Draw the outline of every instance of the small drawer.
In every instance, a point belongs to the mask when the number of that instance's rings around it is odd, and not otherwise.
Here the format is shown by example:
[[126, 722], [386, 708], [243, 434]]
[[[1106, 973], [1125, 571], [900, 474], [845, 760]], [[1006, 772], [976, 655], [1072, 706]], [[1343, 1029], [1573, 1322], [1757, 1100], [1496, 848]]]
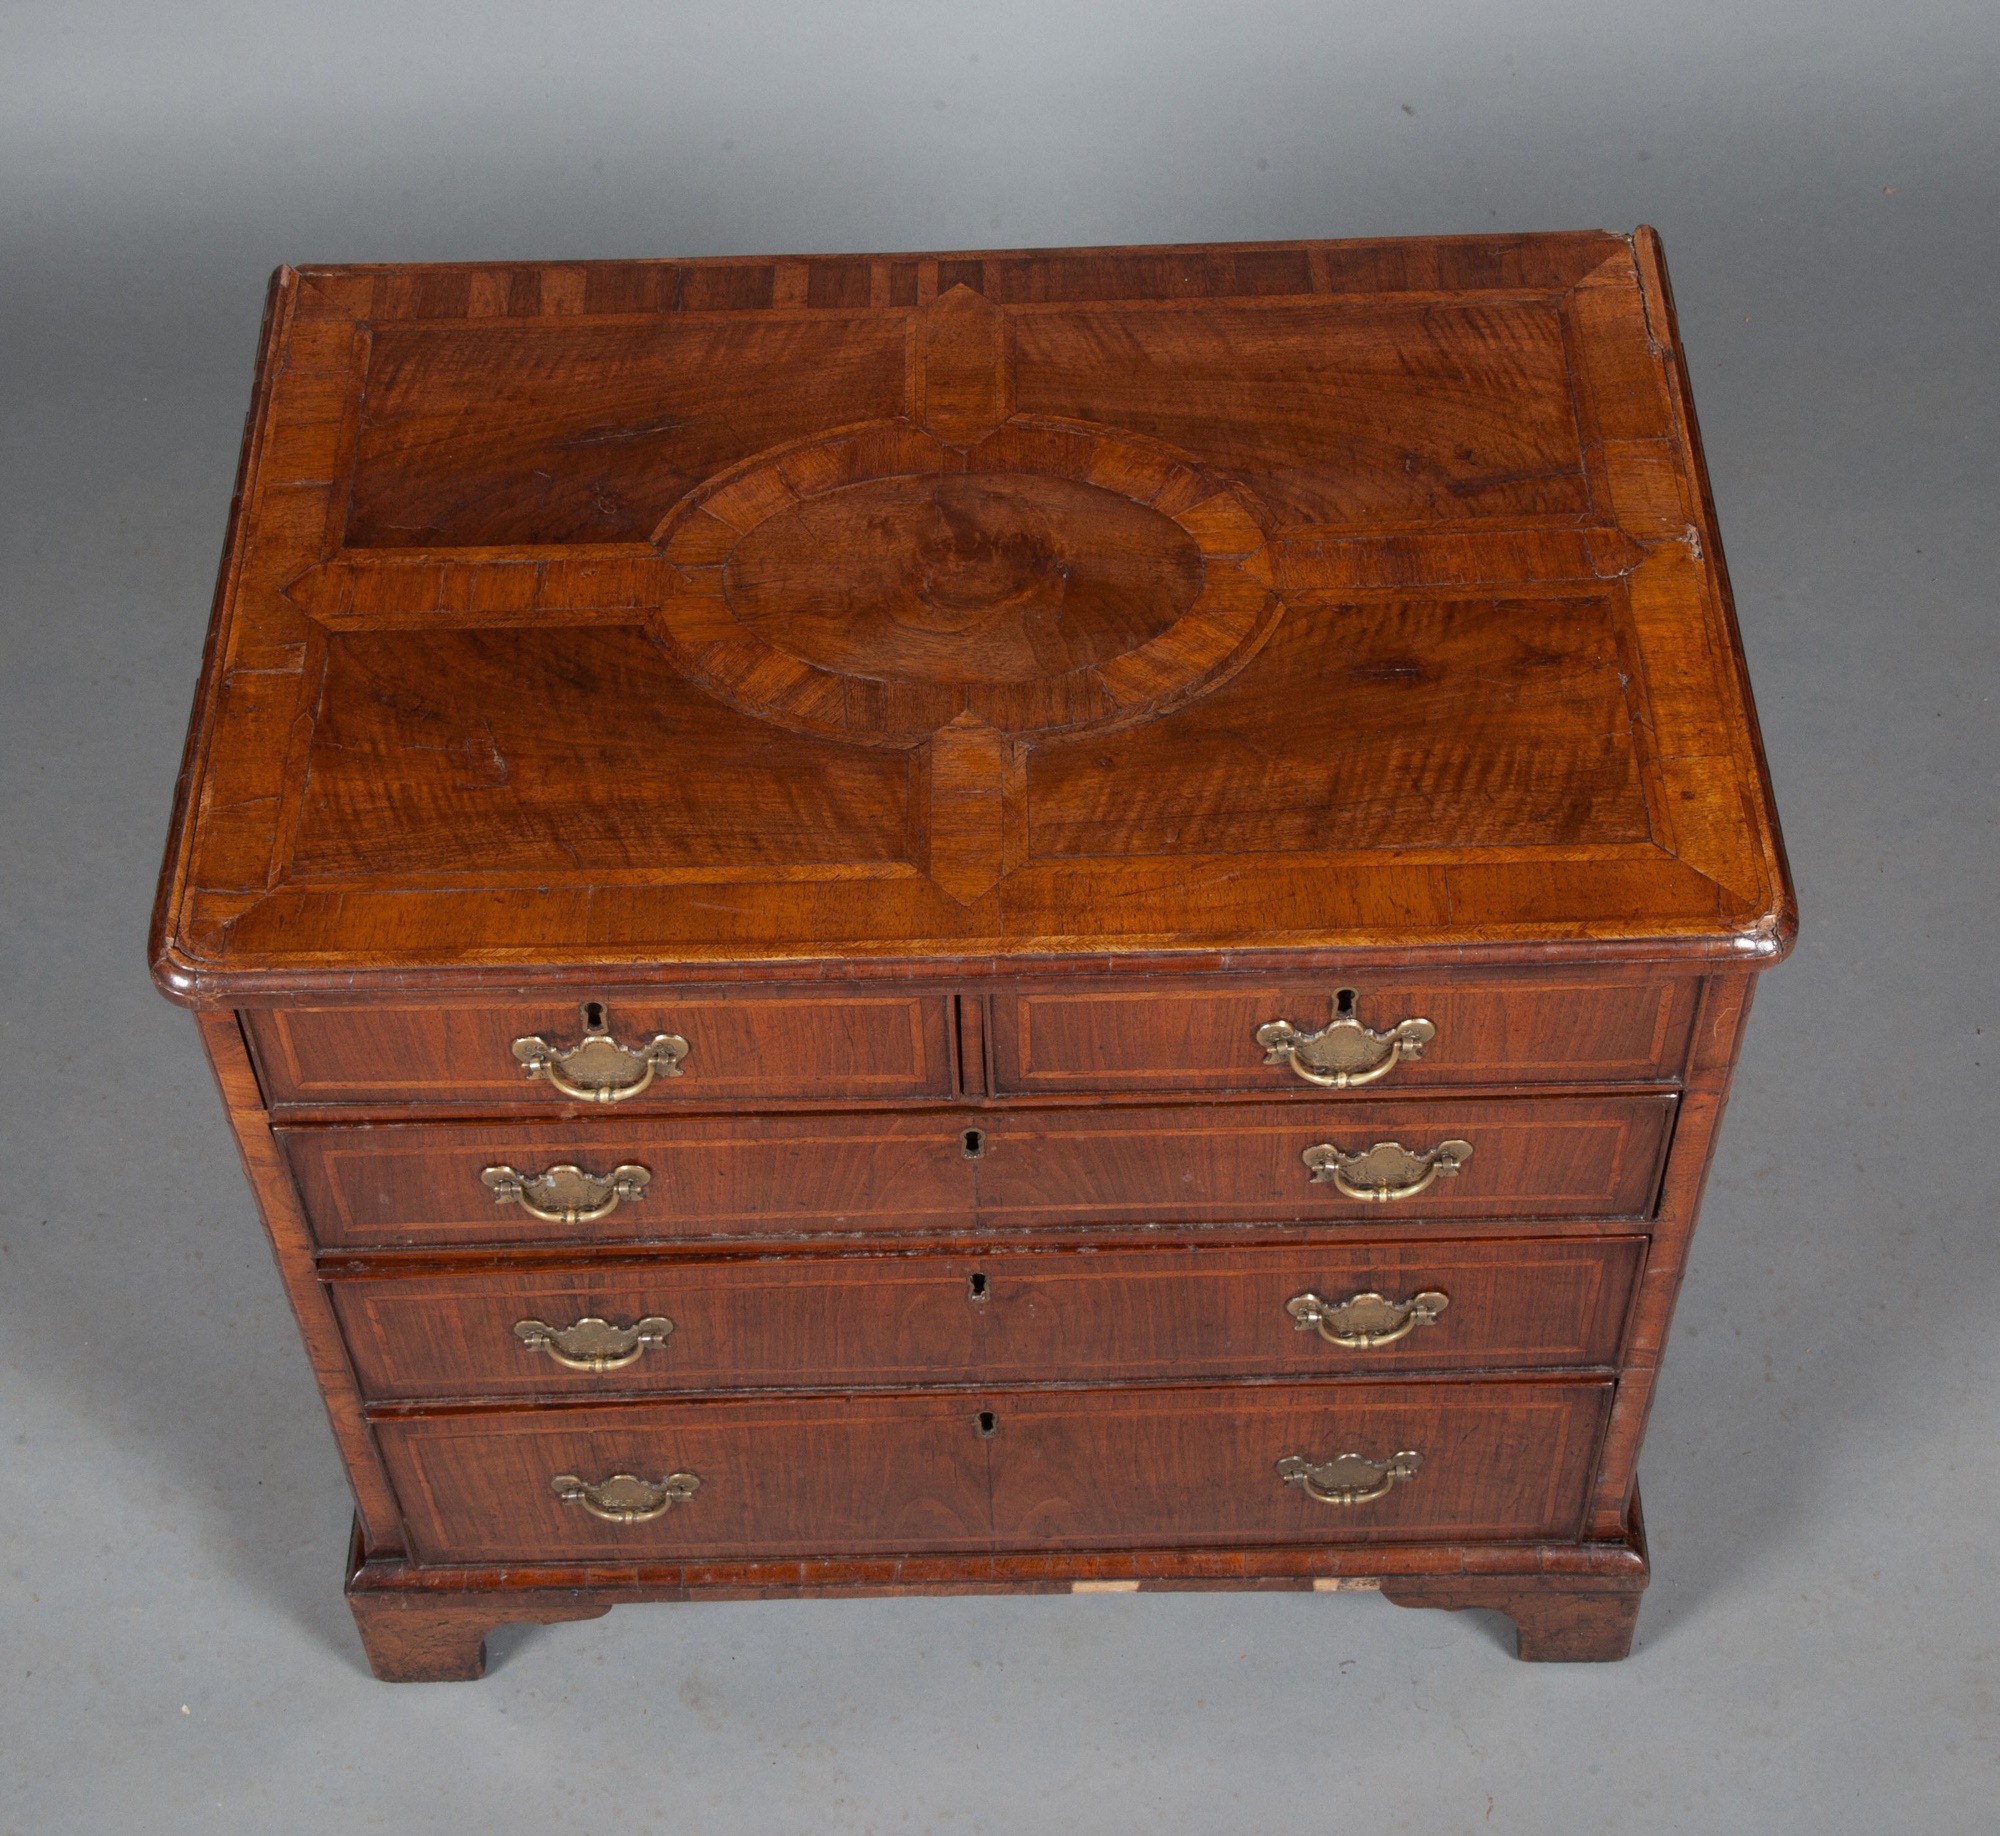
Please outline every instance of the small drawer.
[[375, 1429], [419, 1559], [432, 1562], [618, 1561], [899, 1552], [1355, 1543], [1383, 1540], [1564, 1538], [1577, 1534], [1595, 1446], [1612, 1386], [1603, 1381], [1473, 1382], [1423, 1382], [1122, 1391], [1010, 1392], [645, 1403], [539, 1412], [494, 1411], [379, 1420]]
[[1690, 976], [1584, 978], [1553, 972], [1501, 980], [1461, 981], [1437, 976], [1355, 975], [1314, 980], [1232, 978], [1187, 984], [1003, 986], [991, 997], [994, 1088], [1004, 1093], [1263, 1091], [1297, 1094], [1317, 1088], [1376, 1087], [1381, 1094], [1428, 1087], [1651, 1082], [1676, 1077], [1686, 1054], [1700, 982]]
[[[729, 995], [707, 991], [684, 998], [668, 993], [485, 1006], [366, 1006], [248, 1010], [243, 1014], [270, 1101], [279, 1105], [503, 1108], [545, 1113], [614, 1103], [627, 1113], [688, 1104], [935, 1098], [953, 1093], [953, 1060], [946, 995]], [[546, 1044], [546, 1055], [522, 1041]]]
[[1161, 1251], [1045, 1251], [978, 1256], [661, 1260], [640, 1267], [335, 1279], [329, 1289], [368, 1400], [563, 1397], [797, 1387], [1087, 1382], [1606, 1366], [1614, 1362], [1644, 1242], [1632, 1237]]

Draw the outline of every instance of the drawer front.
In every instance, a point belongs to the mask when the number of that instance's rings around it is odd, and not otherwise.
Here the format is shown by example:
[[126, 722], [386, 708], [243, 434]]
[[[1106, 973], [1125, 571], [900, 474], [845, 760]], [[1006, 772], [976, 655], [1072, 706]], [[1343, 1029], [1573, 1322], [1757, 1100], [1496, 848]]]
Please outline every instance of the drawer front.
[[[576, 1558], [621, 1560], [740, 1555], [796, 1556], [914, 1550], [985, 1550], [991, 1543], [986, 1440], [972, 1398], [949, 1396], [667, 1403], [535, 1413], [499, 1412], [379, 1422], [377, 1436], [419, 1560], [448, 1562]], [[654, 1484], [684, 1472], [700, 1481], [692, 1498], [646, 1523], [609, 1523], [556, 1496], [551, 1481], [567, 1475], [594, 1485], [623, 1472]]]
[[[1343, 1028], [1355, 1076], [1370, 1077], [1384, 1094], [1425, 1086], [1658, 1081], [1676, 1076], [1684, 1060], [1700, 984], [1696, 978], [1585, 980], [1552, 974], [1546, 978], [1468, 983], [1397, 977], [1211, 982], [1187, 986], [1005, 988], [992, 996], [993, 1075], [996, 1090], [1007, 1093], [1257, 1091], [1297, 1092], [1315, 1087], [1295, 1066], [1286, 1039], [1260, 1044], [1258, 1029], [1286, 1022], [1304, 1071], [1333, 1076], [1348, 1060], [1316, 1067], [1311, 1039], [1334, 1019], [1346, 994], [1354, 1023]], [[1399, 1024], [1418, 1020], [1432, 1029], [1414, 1058], [1393, 1043]]]
[[[605, 1001], [598, 1020], [617, 1047], [641, 1048], [661, 1034], [686, 1043], [675, 1074], [655, 1074], [640, 1095], [617, 1101], [620, 1110], [648, 1110], [688, 1103], [836, 1100], [875, 1101], [951, 1095], [953, 1058], [945, 995], [718, 997], [711, 992], [683, 1000], [666, 994]], [[589, 1023], [576, 1001], [554, 999], [502, 1007], [360, 1007], [252, 1010], [244, 1016], [272, 1102], [282, 1104], [506, 1107], [551, 1114], [575, 1104], [548, 1076], [529, 1076], [512, 1048], [516, 1040], [539, 1037], [559, 1053], [580, 1044]], [[621, 1088], [645, 1077], [644, 1064], [606, 1059]], [[603, 1074], [594, 1066], [576, 1073], [587, 1080]]]
[[[546, 1126], [421, 1124], [279, 1130], [319, 1243], [332, 1248], [632, 1242], [823, 1233], [1170, 1222], [1347, 1221], [1375, 1226], [1436, 1218], [1573, 1216], [1642, 1217], [1650, 1211], [1673, 1109], [1670, 1096], [1209, 1105], [1200, 1107], [951, 1112], [909, 1116], [787, 1115]], [[1359, 1154], [1390, 1140], [1422, 1156], [1455, 1141], [1472, 1149], [1457, 1171], [1387, 1203], [1355, 1198], [1331, 1180], [1315, 1182], [1302, 1156], [1312, 1146]], [[581, 1169], [607, 1195], [620, 1169], [637, 1169], [645, 1189], [615, 1204], [556, 1214], [552, 1194], [523, 1193], [554, 1220], [498, 1198], [487, 1174], [540, 1180], [562, 1165]]]
[[[554, 1397], [810, 1386], [1091, 1382], [1608, 1365], [1614, 1362], [1643, 1240], [1623, 1237], [1240, 1250], [1048, 1252], [962, 1257], [661, 1261], [644, 1268], [337, 1280], [328, 1285], [367, 1397], [378, 1402], [449, 1397]], [[1350, 1304], [1371, 1293], [1387, 1305]]]
[[[624, 1560], [905, 1552], [1569, 1537], [1577, 1533], [1609, 1382], [1471, 1383], [1435, 1380], [1397, 1384], [1285, 1385], [1202, 1390], [1032, 1392], [633, 1404], [545, 1413], [500, 1411], [379, 1422], [376, 1431], [420, 1561]], [[1348, 1453], [1385, 1463], [1406, 1452], [1420, 1456], [1412, 1474], [1367, 1503], [1323, 1503], [1283, 1474], [1282, 1460], [1320, 1466]], [[607, 1521], [570, 1493], [588, 1487], [601, 1507], [656, 1509], [645, 1521]], [[622, 1474], [657, 1491], [605, 1491]]]
[[[975, 1164], [966, 1158], [961, 1119], [932, 1115], [676, 1118], [636, 1126], [621, 1117], [564, 1125], [433, 1124], [279, 1129], [317, 1239], [325, 1247], [621, 1242], [817, 1232], [963, 1228], [974, 1218]], [[535, 1179], [560, 1165], [576, 1166], [605, 1185], [621, 1166], [637, 1166], [650, 1177], [643, 1191], [592, 1220], [545, 1222], [515, 1202], [501, 1203], [482, 1177], [488, 1168], [507, 1167]]]
[[[1430, 1218], [1644, 1217], [1652, 1208], [1674, 1108], [1672, 1097], [1648, 1095], [1617, 1098], [1409, 1099], [1071, 1110], [1039, 1109], [994, 1113], [987, 1121], [979, 1167], [979, 1221], [986, 1226], [1115, 1222], [1347, 1221], [1379, 1228]], [[1422, 1169], [1386, 1188], [1408, 1194], [1385, 1202], [1355, 1197], [1331, 1179], [1316, 1181], [1302, 1158], [1308, 1147], [1330, 1147], [1355, 1156], [1392, 1141], [1422, 1158], [1455, 1141], [1470, 1148], [1454, 1176], [1424, 1179]]]
[[[994, 1405], [993, 1517], [996, 1542], [1007, 1548], [1062, 1549], [1124, 1544], [1339, 1543], [1460, 1537], [1487, 1539], [1567, 1538], [1577, 1534], [1611, 1383], [1463, 1383], [1439, 1380], [1428, 1383], [1261, 1387], [1206, 1391], [1030, 1393]], [[1421, 1458], [1414, 1475], [1363, 1504], [1325, 1503], [1279, 1476], [1278, 1461], [1295, 1458], [1316, 1466], [1353, 1452], [1381, 1464], [1408, 1450]]]

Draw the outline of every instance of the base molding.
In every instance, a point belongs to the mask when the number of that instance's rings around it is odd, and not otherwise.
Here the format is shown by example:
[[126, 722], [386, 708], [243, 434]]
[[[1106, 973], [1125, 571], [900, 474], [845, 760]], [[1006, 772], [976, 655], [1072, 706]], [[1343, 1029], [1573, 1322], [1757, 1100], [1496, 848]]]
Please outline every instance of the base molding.
[[1039, 1554], [671, 1563], [618, 1568], [595, 1565], [446, 1566], [364, 1554], [358, 1524], [349, 1551], [346, 1594], [375, 1676], [386, 1681], [473, 1680], [484, 1673], [484, 1637], [498, 1625], [593, 1619], [620, 1605], [711, 1599], [839, 1598], [996, 1593], [1115, 1593], [1167, 1591], [1378, 1591], [1398, 1606], [1497, 1610], [1515, 1622], [1520, 1658], [1532, 1661], [1609, 1661], [1626, 1655], [1650, 1570], [1636, 1495], [1624, 1537], [1609, 1542], [1299, 1546]]

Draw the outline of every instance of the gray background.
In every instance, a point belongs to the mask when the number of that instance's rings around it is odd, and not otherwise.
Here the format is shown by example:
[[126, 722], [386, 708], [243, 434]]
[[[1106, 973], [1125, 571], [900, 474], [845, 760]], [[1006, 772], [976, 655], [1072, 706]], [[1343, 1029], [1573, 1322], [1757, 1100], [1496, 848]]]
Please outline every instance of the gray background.
[[[1995, 500], [2000, 13], [1974, 4], [1178, 4], [844, 5], [12, 4], [0, 16], [5, 912], [0, 1184], [0, 1829], [287, 1830], [1224, 1831], [1342, 1825], [1423, 1832], [1991, 1830], [1999, 1624], [1983, 1546], [2000, 1500], [1993, 1237]], [[266, 273], [278, 261], [624, 256], [1631, 227], [1663, 231], [1805, 918], [1804, 942], [1764, 983], [1643, 1468], [1658, 1573], [1624, 1666], [1524, 1667], [1490, 1615], [1402, 1612], [1368, 1596], [1155, 1596], [655, 1608], [499, 1636], [484, 1684], [393, 1689], [369, 1681], [336, 1582], [349, 1516], [339, 1469], [188, 1022], [149, 990], [142, 937], [226, 510]]]

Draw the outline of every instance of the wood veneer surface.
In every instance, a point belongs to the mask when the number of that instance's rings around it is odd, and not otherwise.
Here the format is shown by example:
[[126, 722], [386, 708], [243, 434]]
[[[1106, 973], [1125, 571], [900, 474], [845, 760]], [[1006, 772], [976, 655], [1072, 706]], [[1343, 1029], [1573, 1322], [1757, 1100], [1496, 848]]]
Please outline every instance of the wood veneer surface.
[[[1670, 1095], [1600, 1098], [1422, 1099], [881, 1114], [748, 1115], [505, 1125], [425, 1123], [278, 1130], [318, 1241], [326, 1247], [643, 1242], [692, 1238], [1188, 1221], [1342, 1221], [1367, 1230], [1436, 1218], [1643, 1217], [1651, 1210], [1675, 1105]], [[1457, 1138], [1474, 1147], [1460, 1172], [1403, 1201], [1362, 1202], [1311, 1178], [1301, 1151], [1326, 1141], [1353, 1153], [1390, 1139], [1420, 1153]], [[645, 1192], [596, 1222], [548, 1225], [496, 1200], [479, 1176], [492, 1165], [531, 1174], [566, 1163], [603, 1177], [623, 1163], [651, 1172]]]
[[1437, 1086], [1654, 1081], [1675, 1076], [1684, 1056], [1699, 984], [1686, 977], [1599, 979], [1558, 973], [1483, 981], [1379, 971], [1286, 980], [1118, 981], [996, 988], [990, 996], [996, 1093], [1021, 1094], [1151, 1090], [1297, 1092], [1305, 1087], [1286, 1064], [1270, 1065], [1254, 1037], [1259, 1026], [1282, 1018], [1307, 1035], [1327, 1025], [1343, 990], [1353, 993], [1355, 1017], [1380, 1033], [1413, 1016], [1431, 1020], [1437, 1033], [1419, 1058], [1398, 1063], [1376, 1093]]
[[[434, 1562], [622, 1560], [753, 1553], [766, 1556], [1068, 1547], [1107, 1544], [1354, 1542], [1451, 1534], [1515, 1539], [1574, 1534], [1609, 1388], [1605, 1382], [1432, 1383], [1169, 1391], [1005, 1392], [635, 1404], [544, 1413], [487, 1413], [386, 1420], [377, 1428], [420, 1558]], [[1408, 1448], [1425, 1455], [1420, 1475], [1371, 1506], [1322, 1506], [1277, 1476], [1276, 1461], [1295, 1453], [1319, 1462], [1353, 1450], [1381, 1459]], [[557, 1497], [549, 1482], [564, 1473], [596, 1483], [623, 1471], [655, 1483], [678, 1471], [701, 1480], [693, 1500], [646, 1524], [608, 1524]]]
[[1792, 913], [1654, 237], [1638, 234], [707, 262], [281, 269], [274, 282], [242, 482], [153, 938], [161, 986], [193, 1002], [594, 966], [649, 980], [664, 967], [866, 965], [1283, 950], [1586, 947], [1703, 957], [1781, 953]]
[[[1360, 1244], [1288, 1248], [734, 1260], [333, 1280], [327, 1287], [370, 1401], [455, 1397], [589, 1399], [608, 1394], [778, 1387], [1092, 1382], [1608, 1365], [1614, 1361], [1644, 1243], [1624, 1239]], [[1346, 1349], [1296, 1325], [1284, 1303], [1311, 1291], [1333, 1304], [1367, 1290], [1401, 1302], [1428, 1290], [1447, 1298], [1435, 1322], [1390, 1345]], [[561, 1328], [587, 1316], [622, 1325], [664, 1316], [673, 1329], [628, 1368], [600, 1373], [566, 1370], [513, 1333], [524, 1317]]]
[[[630, 1042], [665, 1032], [686, 1038], [691, 1048], [677, 1076], [662, 1076], [624, 1112], [709, 1103], [738, 1105], [815, 1098], [864, 1102], [952, 1095], [954, 1087], [948, 997], [874, 993], [816, 997], [802, 994], [721, 1000], [697, 996], [604, 1003], [614, 1036]], [[546, 1000], [491, 1007], [376, 1005], [356, 1007], [251, 1010], [245, 1018], [275, 1103], [514, 1107], [546, 1114], [567, 1106], [549, 1083], [527, 1079], [509, 1048], [515, 1038], [539, 1035], [560, 1048], [580, 1038], [579, 1001]]]

